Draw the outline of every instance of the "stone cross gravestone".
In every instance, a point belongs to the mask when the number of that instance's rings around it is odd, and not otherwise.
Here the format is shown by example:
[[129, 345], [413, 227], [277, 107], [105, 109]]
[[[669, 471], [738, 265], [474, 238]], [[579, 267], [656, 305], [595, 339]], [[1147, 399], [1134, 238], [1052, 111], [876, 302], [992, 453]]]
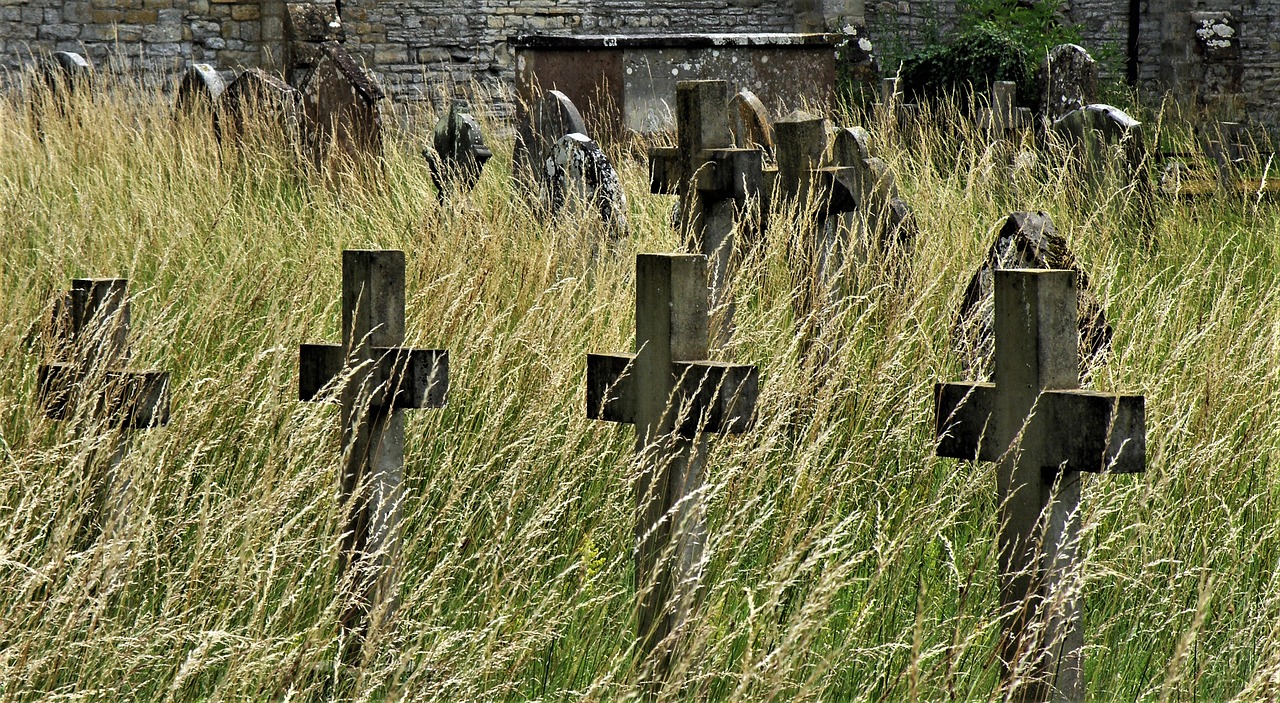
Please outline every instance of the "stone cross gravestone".
[[636, 500], [636, 545], [637, 637], [657, 682], [665, 676], [681, 628], [697, 601], [706, 532], [703, 489], [707, 434], [746, 431], [752, 426], [759, 379], [756, 367], [708, 361], [708, 297], [707, 260], [703, 255], [639, 254], [636, 260], [636, 353], [632, 355], [588, 355], [586, 389], [588, 418], [636, 425], [636, 455], [641, 469], [634, 493]]
[[1076, 276], [1076, 292], [1073, 297], [1078, 301], [1078, 334], [1082, 364], [1080, 372], [1086, 374], [1093, 365], [1102, 363], [1110, 350], [1112, 331], [1101, 305], [1090, 289], [1089, 278], [1045, 212], [1014, 212], [1006, 219], [983, 263], [973, 275], [966, 289], [953, 332], [955, 347], [963, 360], [966, 372], [982, 380], [990, 376], [996, 334], [994, 300], [996, 271], [1004, 269], [1050, 269], [1071, 270]]
[[774, 125], [776, 172], [771, 189], [770, 204], [785, 198], [803, 204], [808, 200], [815, 171], [822, 167], [827, 145], [827, 127], [825, 118], [798, 111], [777, 120]]
[[277, 78], [257, 68], [251, 68], [244, 71], [229, 84], [219, 100], [215, 115], [215, 127], [220, 140], [228, 139], [238, 142], [251, 135], [283, 138], [288, 143], [295, 143], [300, 125], [300, 95], [296, 90]]
[[166, 425], [169, 418], [169, 374], [164, 371], [131, 369], [127, 367], [130, 355], [128, 336], [132, 322], [126, 279], [89, 279], [73, 279], [71, 290], [55, 304], [51, 341], [55, 360], [39, 366], [38, 393], [47, 415], [56, 419], [79, 419], [99, 428], [119, 429], [107, 459], [109, 502], [116, 504], [117, 514], [129, 503], [128, 487], [116, 473], [126, 452], [129, 431]]
[[222, 77], [214, 67], [205, 63], [194, 63], [189, 66], [184, 73], [176, 92], [174, 111], [179, 114], [190, 114], [199, 111], [205, 114], [210, 114], [221, 95], [225, 92], [226, 84]]
[[[713, 334], [717, 346], [728, 341], [733, 327], [733, 310], [728, 281], [734, 254], [741, 243], [735, 241], [735, 228], [739, 215], [745, 213], [753, 200], [758, 204], [764, 190], [763, 153], [760, 149], [735, 149], [726, 113], [730, 86], [724, 81], [680, 81], [677, 85], [677, 146], [651, 149], [650, 154], [651, 193], [679, 195], [678, 220], [682, 229], [693, 238], [696, 250], [707, 256], [711, 264], [712, 303], [719, 313]], [[763, 231], [763, 216], [758, 214], [752, 230]]]
[[938, 383], [935, 388], [937, 454], [944, 457], [997, 462], [998, 547], [1001, 576], [1001, 610], [1006, 616], [999, 654], [1009, 685], [1009, 701], [1084, 701], [1080, 582], [1076, 561], [1079, 548], [1081, 472], [1140, 473], [1145, 467], [1145, 419], [1143, 396], [1106, 394], [1080, 390], [1074, 271], [1058, 270], [1000, 270], [995, 272], [995, 383]]
[[1074, 44], [1062, 44], [1052, 48], [1041, 63], [1037, 76], [1041, 94], [1041, 107], [1046, 123], [1051, 124], [1072, 112], [1092, 103], [1097, 92], [1097, 64], [1084, 48]]
[[339, 399], [341, 409], [344, 458], [339, 503], [345, 514], [338, 573], [348, 596], [339, 624], [354, 639], [344, 654], [347, 663], [359, 663], [364, 641], [387, 622], [397, 606], [397, 569], [403, 502], [404, 410], [444, 406], [449, 382], [447, 350], [404, 348], [405, 324], [405, 260], [403, 251], [348, 250], [343, 252], [342, 319], [343, 344], [303, 344], [299, 351], [299, 397], [302, 401]]
[[612, 239], [616, 239], [627, 235], [626, 198], [617, 173], [605, 154], [594, 141], [582, 134], [571, 133], [559, 138], [545, 161], [542, 183], [542, 200], [549, 210], [557, 213], [574, 204], [587, 207], [597, 213]]
[[303, 116], [303, 137], [315, 166], [320, 169], [334, 164], [336, 158], [345, 163], [362, 163], [381, 158], [383, 146], [382, 119], [378, 103], [384, 96], [383, 92], [357, 64], [340, 44], [325, 41], [319, 48], [319, 57], [300, 88]]
[[427, 160], [439, 200], [444, 201], [453, 190], [470, 191], [478, 181], [484, 165], [492, 156], [492, 152], [485, 143], [478, 122], [472, 114], [467, 100], [455, 99], [451, 104], [449, 111], [434, 128], [432, 145], [422, 151], [422, 155]]
[[556, 143], [567, 134], [576, 133], [589, 136], [587, 128], [577, 107], [565, 94], [557, 90], [546, 90], [533, 105], [524, 106], [517, 131], [513, 157], [517, 176], [529, 182], [541, 185], [543, 181], [544, 167]]

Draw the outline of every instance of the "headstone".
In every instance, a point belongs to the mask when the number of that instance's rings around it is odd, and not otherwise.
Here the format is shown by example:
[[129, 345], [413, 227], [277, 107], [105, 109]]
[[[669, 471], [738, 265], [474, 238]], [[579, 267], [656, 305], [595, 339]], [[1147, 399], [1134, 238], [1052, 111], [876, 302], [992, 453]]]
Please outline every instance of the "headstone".
[[575, 133], [589, 135], [579, 110], [565, 94], [557, 90], [546, 90], [535, 103], [526, 107], [526, 111], [518, 128], [513, 157], [518, 176], [536, 184], [543, 184], [544, 167], [556, 143], [567, 134]]
[[870, 154], [870, 135], [860, 127], [837, 130], [833, 143], [830, 166], [840, 169], [848, 169], [846, 178], [856, 207], [841, 216], [849, 227], [848, 219], [854, 211], [859, 219], [855, 231], [862, 231], [864, 238], [873, 235], [876, 241], [867, 243], [882, 252], [906, 252], [912, 247], [918, 234], [916, 223], [911, 207], [900, 194], [894, 174], [884, 161]]
[[[733, 326], [733, 306], [728, 284], [734, 255], [741, 243], [735, 241], [735, 229], [740, 214], [748, 213], [749, 200], [757, 203], [764, 192], [763, 153], [760, 149], [735, 149], [725, 109], [730, 92], [726, 81], [680, 81], [677, 86], [677, 146], [650, 150], [651, 193], [679, 194], [678, 220], [682, 229], [692, 236], [696, 249], [710, 259], [713, 307], [718, 314], [713, 325], [713, 343], [719, 347], [730, 338]], [[747, 225], [753, 230], [762, 232], [764, 223], [760, 220]]]
[[1077, 150], [1089, 181], [1100, 184], [1109, 168], [1118, 166], [1122, 177], [1135, 183], [1144, 195], [1149, 189], [1144, 166], [1146, 152], [1141, 123], [1137, 121], [1118, 108], [1103, 104], [1091, 104], [1071, 112], [1052, 123], [1052, 129]]
[[1059, 270], [1000, 270], [995, 272], [995, 361], [993, 383], [938, 383], [935, 388], [935, 422], [938, 456], [997, 463], [998, 551], [1001, 579], [1000, 598], [1005, 630], [998, 650], [1009, 690], [1002, 692], [1009, 700], [1082, 702], [1085, 697], [1079, 565], [1081, 472], [1130, 473], [1145, 470], [1145, 420], [1143, 396], [1106, 394], [1080, 390], [1075, 290], [1076, 272]]
[[1038, 80], [1041, 91], [1041, 108], [1047, 123], [1051, 124], [1069, 113], [1092, 103], [1097, 93], [1097, 64], [1083, 47], [1073, 44], [1063, 44], [1054, 47], [1048, 52], [1039, 69]]
[[1246, 125], [1236, 122], [1219, 122], [1209, 128], [1197, 130], [1200, 143], [1205, 152], [1212, 160], [1216, 167], [1219, 185], [1226, 191], [1233, 190], [1239, 180], [1241, 167], [1246, 160], [1246, 144], [1249, 140]]
[[1077, 324], [1081, 363], [1080, 372], [1086, 374], [1095, 365], [1103, 363], [1110, 350], [1112, 331], [1101, 306], [1089, 287], [1089, 279], [1067, 246], [1066, 239], [1058, 234], [1049, 216], [1042, 212], [1015, 212], [1008, 217], [991, 247], [984, 262], [972, 276], [965, 292], [954, 330], [955, 344], [969, 374], [980, 379], [990, 377], [995, 346], [996, 324], [994, 303], [996, 271], [1008, 269], [1051, 269], [1072, 271], [1076, 277], [1074, 298], [1078, 301]]
[[65, 116], [69, 99], [78, 92], [89, 88], [93, 81], [93, 66], [82, 56], [74, 52], [58, 51], [42, 61], [40, 71], [42, 79], [48, 92], [34, 103], [37, 129], [43, 131], [40, 125], [41, 113], [49, 109], [56, 110], [58, 114]]
[[380, 89], [341, 46], [333, 41], [320, 45], [320, 56], [300, 89], [304, 117], [304, 141], [317, 168], [333, 165], [335, 156], [345, 162], [361, 163], [381, 158], [383, 146], [381, 114], [378, 103], [385, 96]]
[[344, 465], [341, 478], [340, 505], [345, 514], [339, 563], [339, 581], [349, 586], [340, 623], [351, 644], [344, 654], [346, 662], [355, 665], [362, 660], [364, 642], [387, 623], [397, 606], [397, 569], [403, 504], [404, 410], [444, 406], [449, 382], [448, 351], [402, 347], [405, 334], [405, 259], [403, 251], [348, 250], [343, 252], [343, 344], [305, 344], [300, 347], [299, 374], [299, 398], [303, 401], [339, 399], [341, 407]]
[[128, 483], [117, 473], [127, 448], [129, 431], [166, 425], [169, 418], [169, 373], [155, 370], [136, 370], [128, 368], [130, 353], [128, 337], [132, 321], [126, 279], [75, 279], [69, 292], [55, 304], [51, 340], [54, 361], [39, 366], [38, 393], [47, 415], [56, 419], [75, 419], [89, 423], [93, 429], [119, 429], [107, 451], [108, 488], [97, 503], [114, 507], [115, 519], [107, 518], [108, 523], [118, 523], [130, 501]]
[[776, 121], [774, 127], [777, 171], [770, 203], [775, 202], [778, 198], [803, 203], [808, 199], [815, 171], [822, 166], [827, 144], [826, 120], [821, 117], [797, 111]]
[[205, 63], [190, 64], [184, 73], [176, 92], [175, 105], [175, 112], [179, 114], [190, 114], [197, 111], [204, 111], [210, 114], [226, 87], [225, 81], [214, 67]]
[[544, 188], [543, 200], [552, 212], [559, 212], [574, 203], [585, 205], [598, 214], [605, 227], [613, 238], [624, 236], [628, 233], [626, 197], [616, 171], [600, 147], [583, 134], [571, 133], [560, 138], [545, 161]]
[[755, 94], [747, 89], [741, 89], [730, 99], [728, 107], [729, 122], [734, 146], [746, 149], [759, 149], [763, 151], [767, 162], [772, 159], [774, 150], [773, 131], [767, 109]]
[[286, 4], [284, 19], [284, 55], [285, 77], [289, 85], [299, 88], [305, 83], [310, 72], [319, 64], [323, 57], [322, 47], [326, 43], [342, 43], [345, 39], [345, 33], [339, 12], [339, 4], [330, 0], [303, 2], [291, 2]]
[[449, 112], [435, 125], [432, 145], [421, 152], [429, 165], [439, 200], [444, 200], [453, 190], [470, 191], [478, 181], [484, 165], [492, 156], [492, 152], [485, 143], [478, 122], [471, 113], [470, 105], [466, 100], [454, 99], [451, 104]]
[[300, 96], [297, 91], [279, 79], [257, 68], [250, 68], [245, 70], [229, 84], [219, 100], [215, 116], [215, 125], [220, 140], [230, 139], [237, 142], [251, 134], [263, 136], [280, 135], [289, 143], [297, 139], [300, 122]]
[[988, 125], [994, 139], [1005, 139], [1015, 132], [1031, 126], [1031, 114], [1029, 109], [1017, 106], [1017, 84], [1010, 81], [996, 81], [992, 83], [990, 96], [991, 106], [987, 119]]
[[704, 480], [708, 434], [729, 432], [738, 433], [751, 429], [759, 381], [756, 367], [708, 361], [708, 298], [707, 259], [703, 255], [639, 254], [636, 260], [636, 353], [632, 355], [588, 355], [586, 389], [588, 418], [636, 425], [636, 456], [641, 468], [636, 486], [635, 565], [639, 651], [648, 658], [642, 674], [654, 686], [661, 686], [683, 626], [699, 597], [706, 531]]

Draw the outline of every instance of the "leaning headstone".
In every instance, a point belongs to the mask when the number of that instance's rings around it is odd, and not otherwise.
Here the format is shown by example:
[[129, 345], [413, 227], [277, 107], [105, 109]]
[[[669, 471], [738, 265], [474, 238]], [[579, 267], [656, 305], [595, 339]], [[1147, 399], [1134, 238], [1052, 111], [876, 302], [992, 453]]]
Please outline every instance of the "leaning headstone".
[[567, 134], [575, 133], [589, 135], [579, 110], [565, 94], [557, 90], [548, 90], [533, 104], [528, 106], [518, 129], [513, 154], [513, 159], [518, 177], [532, 183], [541, 184], [545, 173], [544, 167], [556, 143]]
[[344, 466], [341, 476], [340, 505], [345, 514], [339, 563], [339, 580], [348, 590], [339, 625], [350, 638], [343, 654], [344, 662], [355, 666], [365, 658], [364, 645], [370, 634], [382, 630], [396, 610], [398, 587], [397, 567], [405, 490], [403, 481], [404, 409], [443, 407], [449, 383], [448, 351], [402, 347], [405, 334], [405, 259], [403, 251], [348, 250], [343, 252], [342, 318], [343, 344], [303, 344], [299, 351], [299, 398], [303, 401], [339, 399], [341, 407]]
[[[48, 416], [55, 419], [77, 419], [97, 430], [118, 430], [107, 450], [105, 493], [97, 502], [99, 506], [110, 505], [114, 514], [102, 517], [106, 523], [119, 523], [130, 501], [128, 482], [118, 474], [131, 431], [166, 425], [169, 418], [169, 375], [165, 371], [128, 369], [130, 354], [128, 337], [131, 321], [126, 279], [75, 279], [69, 292], [56, 303], [50, 339], [54, 361], [39, 366], [39, 396]], [[99, 518], [95, 509], [92, 519]]]
[[297, 139], [300, 122], [300, 96], [297, 91], [279, 79], [257, 68], [251, 68], [244, 71], [229, 84], [219, 100], [215, 114], [215, 126], [220, 140], [239, 141], [250, 134], [282, 136], [288, 143]]
[[300, 89], [304, 117], [303, 138], [316, 168], [325, 168], [333, 164], [336, 157], [346, 163], [360, 163], [381, 157], [383, 148], [382, 121], [378, 103], [385, 95], [339, 43], [327, 42], [320, 46], [320, 57]]
[[940, 383], [935, 386], [935, 425], [938, 456], [996, 463], [1000, 597], [1005, 634], [1000, 640], [998, 653], [1009, 689], [1002, 692], [1006, 700], [1031, 702], [1052, 701], [1079, 703], [1085, 700], [1081, 584], [1085, 581], [1079, 572], [1081, 472], [1131, 473], [1145, 470], [1145, 403], [1141, 395], [1114, 395], [1080, 390], [1075, 288], [1077, 273], [1063, 270], [997, 270], [994, 277], [994, 382]]
[[1135, 183], [1141, 195], [1146, 195], [1150, 188], [1144, 166], [1146, 151], [1141, 124], [1118, 108], [1103, 104], [1091, 104], [1070, 112], [1052, 124], [1052, 130], [1076, 150], [1088, 180], [1095, 184], [1101, 183], [1110, 169], [1117, 169], [1125, 180]]
[[339, 13], [339, 5], [331, 0], [292, 2], [286, 4], [284, 19], [284, 55], [285, 77], [289, 85], [299, 88], [305, 83], [309, 74], [323, 59], [322, 47], [326, 43], [342, 43], [345, 39], [345, 33]]
[[605, 154], [594, 141], [582, 134], [572, 133], [560, 138], [545, 161], [543, 183], [543, 201], [551, 212], [559, 212], [574, 205], [585, 206], [597, 213], [608, 232], [615, 239], [628, 233], [626, 197], [617, 173]]
[[772, 161], [774, 149], [772, 124], [767, 110], [756, 95], [748, 89], [742, 89], [731, 98], [728, 107], [729, 123], [735, 147], [747, 149], [759, 149], [763, 151], [767, 161]]
[[210, 114], [226, 87], [225, 81], [214, 67], [205, 63], [196, 63], [189, 66], [183, 75], [176, 92], [175, 103], [175, 112], [179, 114], [190, 114], [197, 111], [205, 111]]
[[1097, 64], [1084, 48], [1074, 44], [1064, 44], [1053, 47], [1048, 53], [1039, 68], [1038, 79], [1041, 95], [1041, 109], [1047, 123], [1051, 124], [1069, 113], [1092, 103], [1097, 93]]
[[449, 111], [434, 128], [432, 145], [423, 150], [422, 155], [427, 160], [439, 200], [445, 200], [452, 191], [469, 192], [478, 181], [484, 165], [492, 156], [492, 152], [485, 143], [478, 122], [471, 113], [470, 105], [466, 100], [454, 99], [451, 104]]
[[638, 649], [645, 658], [641, 674], [644, 686], [656, 694], [669, 670], [687, 620], [698, 601], [706, 535], [705, 461], [709, 434], [745, 432], [751, 428], [759, 383], [757, 367], [708, 361], [708, 259], [703, 255], [639, 254], [636, 259], [635, 355], [588, 355], [586, 389], [588, 418], [635, 425], [636, 455], [640, 470], [636, 486], [635, 569]]
[[[751, 200], [758, 204], [764, 189], [763, 151], [735, 148], [725, 109], [729, 95], [729, 84], [724, 81], [680, 81], [677, 85], [677, 146], [651, 149], [650, 154], [650, 186], [653, 193], [680, 195], [677, 220], [683, 230], [692, 236], [696, 249], [710, 259], [713, 307], [719, 313], [713, 327], [713, 344], [721, 347], [732, 335], [734, 308], [729, 290], [729, 281], [734, 254], [742, 244], [734, 240], [739, 215], [749, 215]], [[746, 223], [750, 230], [763, 231], [763, 219]]]
[[982, 380], [990, 376], [995, 345], [995, 280], [997, 271], [1009, 269], [1046, 269], [1069, 270], [1076, 276], [1074, 299], [1078, 300], [1077, 325], [1080, 344], [1081, 372], [1086, 373], [1095, 365], [1103, 363], [1110, 350], [1112, 331], [1101, 305], [1090, 289], [1088, 277], [1067, 245], [1066, 239], [1058, 234], [1049, 216], [1043, 212], [1015, 212], [1008, 217], [988, 252], [985, 260], [971, 278], [965, 292], [954, 330], [954, 343], [968, 374]]
[[[834, 138], [830, 165], [837, 168], [848, 168], [851, 175], [851, 187], [859, 220], [858, 229], [865, 239], [870, 235], [875, 241], [867, 241], [868, 248], [886, 252], [906, 252], [912, 248], [918, 233], [912, 208], [901, 195], [893, 172], [883, 160], [871, 155], [869, 134], [859, 126], [836, 131]], [[840, 216], [847, 220], [848, 213]]]

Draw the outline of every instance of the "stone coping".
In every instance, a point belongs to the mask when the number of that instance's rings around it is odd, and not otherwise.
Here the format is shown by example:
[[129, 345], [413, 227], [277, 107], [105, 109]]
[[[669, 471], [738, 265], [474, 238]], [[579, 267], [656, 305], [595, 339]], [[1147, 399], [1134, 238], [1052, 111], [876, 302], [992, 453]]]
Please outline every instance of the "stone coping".
[[630, 48], [705, 48], [728, 47], [763, 47], [784, 48], [833, 47], [845, 38], [843, 35], [823, 33], [720, 33], [716, 34], [674, 34], [594, 35], [558, 35], [522, 34], [509, 37], [507, 42], [515, 48], [573, 49]]

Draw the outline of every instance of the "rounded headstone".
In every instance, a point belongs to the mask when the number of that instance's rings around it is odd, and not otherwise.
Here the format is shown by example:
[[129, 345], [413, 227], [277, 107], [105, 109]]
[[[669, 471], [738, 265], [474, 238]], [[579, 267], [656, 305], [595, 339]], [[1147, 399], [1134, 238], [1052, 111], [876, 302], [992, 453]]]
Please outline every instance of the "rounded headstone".
[[563, 93], [557, 90], [548, 90], [529, 107], [529, 111], [519, 128], [513, 156], [518, 174], [522, 177], [531, 177], [536, 181], [541, 181], [543, 171], [542, 166], [556, 144], [564, 135], [572, 133], [587, 134], [585, 123], [579, 111], [571, 100]]
[[739, 148], [757, 148], [763, 150], [767, 158], [772, 158], [774, 151], [773, 129], [767, 110], [757, 96], [751, 90], [743, 89], [730, 98], [728, 106], [729, 123], [734, 145]]
[[226, 89], [226, 85], [222, 77], [213, 66], [203, 63], [197, 63], [188, 67], [183, 76], [176, 91], [175, 110], [181, 113], [188, 113], [196, 109], [211, 109]]
[[44, 62], [43, 75], [50, 90], [54, 95], [69, 94], [74, 94], [81, 86], [88, 85], [91, 81], [93, 70], [92, 66], [84, 57], [77, 53], [65, 51], [56, 51]]
[[861, 163], [871, 157], [870, 145], [871, 137], [869, 133], [860, 126], [838, 129], [831, 141], [832, 145], [831, 165], [838, 167], [859, 167]]
[[558, 139], [544, 163], [542, 198], [545, 204], [552, 212], [559, 212], [575, 203], [583, 205], [596, 212], [614, 237], [625, 236], [629, 230], [626, 215], [626, 198], [616, 171], [601, 148], [583, 133], [570, 133]]

